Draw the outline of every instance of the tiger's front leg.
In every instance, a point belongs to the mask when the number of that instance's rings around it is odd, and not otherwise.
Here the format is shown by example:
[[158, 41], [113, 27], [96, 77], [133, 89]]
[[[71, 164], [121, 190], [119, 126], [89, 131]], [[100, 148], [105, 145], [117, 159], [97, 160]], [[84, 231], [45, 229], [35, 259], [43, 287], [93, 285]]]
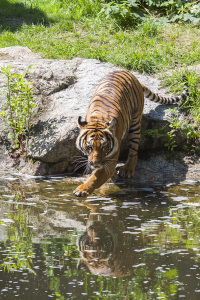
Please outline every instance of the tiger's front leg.
[[109, 174], [103, 166], [101, 169], [98, 169], [94, 170], [90, 178], [83, 184], [82, 184], [76, 188], [73, 193], [77, 196], [80, 197], [85, 197], [92, 193], [93, 191], [101, 186], [111, 177], [112, 177], [115, 172], [115, 167], [114, 165], [110, 171], [109, 169]]
[[119, 169], [118, 174], [121, 177], [128, 178], [134, 175], [135, 168], [137, 163], [138, 155], [138, 151], [139, 143], [141, 135], [141, 119], [142, 115], [138, 114], [134, 115], [131, 121], [131, 125], [129, 131], [129, 149], [128, 158], [124, 166]]

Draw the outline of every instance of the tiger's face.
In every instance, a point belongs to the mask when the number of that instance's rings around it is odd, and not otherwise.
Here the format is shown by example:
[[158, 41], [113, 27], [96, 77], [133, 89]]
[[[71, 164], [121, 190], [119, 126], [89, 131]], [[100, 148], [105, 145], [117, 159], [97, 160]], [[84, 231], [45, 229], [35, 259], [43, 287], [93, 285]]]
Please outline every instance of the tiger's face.
[[114, 154], [115, 154], [118, 147], [118, 143], [116, 137], [115, 139], [113, 129], [114, 125], [114, 122], [103, 123], [96, 121], [89, 122], [83, 121], [79, 118], [79, 125], [81, 129], [81, 132], [78, 137], [76, 142], [77, 148], [81, 150], [88, 158], [88, 164], [92, 170], [102, 168], [105, 164], [107, 160], [111, 159]]

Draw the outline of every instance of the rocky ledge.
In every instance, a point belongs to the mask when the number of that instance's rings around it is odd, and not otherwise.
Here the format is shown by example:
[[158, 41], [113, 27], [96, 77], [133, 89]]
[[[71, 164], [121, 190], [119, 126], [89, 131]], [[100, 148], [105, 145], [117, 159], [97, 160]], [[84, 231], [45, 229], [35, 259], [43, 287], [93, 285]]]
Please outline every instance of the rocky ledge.
[[[28, 75], [27, 79], [33, 83], [38, 113], [36, 116], [30, 139], [30, 144], [28, 154], [28, 161], [23, 160], [22, 158], [12, 159], [5, 154], [8, 143], [7, 139], [8, 127], [2, 118], [0, 120], [0, 164], [1, 170], [5, 170], [12, 169], [19, 172], [35, 176], [56, 174], [70, 172], [74, 171], [74, 157], [81, 154], [76, 148], [75, 143], [79, 130], [77, 123], [78, 116], [84, 117], [86, 113], [89, 101], [101, 79], [108, 73], [119, 68], [107, 63], [102, 63], [96, 60], [90, 59], [77, 58], [69, 61], [63, 60], [55, 60], [43, 59], [37, 54], [24, 47], [11, 47], [0, 49], [0, 68], [3, 66], [12, 65], [14, 73], [26, 72], [29, 65], [35, 65], [34, 70]], [[142, 123], [142, 135], [139, 152], [139, 159], [135, 173], [134, 180], [157, 180], [179, 178], [197, 178], [200, 171], [199, 157], [192, 158], [188, 157], [175, 151], [173, 155], [167, 152], [159, 151], [163, 146], [162, 142], [144, 135], [145, 130], [158, 128], [164, 125], [168, 126], [168, 119], [169, 112], [164, 111], [171, 106], [158, 105], [146, 99], [145, 104]], [[138, 78], [140, 82], [161, 95], [166, 95], [166, 91], [162, 89], [159, 80], [155, 77], [142, 75], [135, 72], [131, 72]], [[5, 79], [0, 72], [0, 110], [3, 110], [6, 100], [5, 93], [1, 93], [5, 85]], [[124, 159], [127, 154], [127, 141], [125, 138], [121, 147], [121, 159]], [[185, 143], [184, 138], [179, 138], [178, 143], [181, 144]]]

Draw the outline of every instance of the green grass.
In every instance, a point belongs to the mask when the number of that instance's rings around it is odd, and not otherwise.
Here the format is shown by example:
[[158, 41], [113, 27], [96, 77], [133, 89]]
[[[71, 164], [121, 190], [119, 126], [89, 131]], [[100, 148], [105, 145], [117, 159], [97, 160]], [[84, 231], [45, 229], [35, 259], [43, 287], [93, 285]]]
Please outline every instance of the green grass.
[[185, 80], [184, 77], [186, 75], [189, 92], [189, 97], [183, 104], [181, 109], [187, 114], [191, 114], [192, 112], [193, 117], [193, 121], [199, 124], [200, 122], [200, 76], [195, 70], [191, 70], [185, 69], [183, 67], [183, 69], [179, 69], [173, 72], [169, 75], [165, 74], [163, 74], [162, 78], [163, 84], [170, 87], [170, 90], [176, 94], [178, 94], [183, 91], [184, 83]]
[[175, 65], [184, 66], [200, 63], [200, 29], [191, 25], [160, 25], [150, 18], [142, 24], [134, 27], [122, 29], [110, 19], [106, 19], [98, 13], [101, 9], [101, 4], [100, 0], [47, 0], [8, 0], [1, 0], [0, 9], [0, 47], [5, 47], [19, 45], [26, 46], [32, 50], [41, 54], [44, 58], [65, 59], [71, 59], [75, 57], [81, 57], [98, 59], [105, 62], [110, 62], [121, 67], [145, 73], [151, 73], [160, 72], [170, 68], [174, 69]]

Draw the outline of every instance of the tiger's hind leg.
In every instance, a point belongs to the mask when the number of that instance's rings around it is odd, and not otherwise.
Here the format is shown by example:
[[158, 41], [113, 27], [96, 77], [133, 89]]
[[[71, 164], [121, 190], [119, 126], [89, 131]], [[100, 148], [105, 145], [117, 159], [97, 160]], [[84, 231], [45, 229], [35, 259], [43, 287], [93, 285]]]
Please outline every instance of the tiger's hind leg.
[[134, 115], [131, 121], [131, 125], [130, 125], [128, 137], [129, 137], [129, 149], [128, 158], [124, 166], [119, 169], [118, 174], [120, 177], [124, 177], [128, 178], [134, 175], [134, 171], [137, 163], [138, 155], [138, 151], [139, 143], [141, 136], [141, 117], [138, 113], [137, 115]]

